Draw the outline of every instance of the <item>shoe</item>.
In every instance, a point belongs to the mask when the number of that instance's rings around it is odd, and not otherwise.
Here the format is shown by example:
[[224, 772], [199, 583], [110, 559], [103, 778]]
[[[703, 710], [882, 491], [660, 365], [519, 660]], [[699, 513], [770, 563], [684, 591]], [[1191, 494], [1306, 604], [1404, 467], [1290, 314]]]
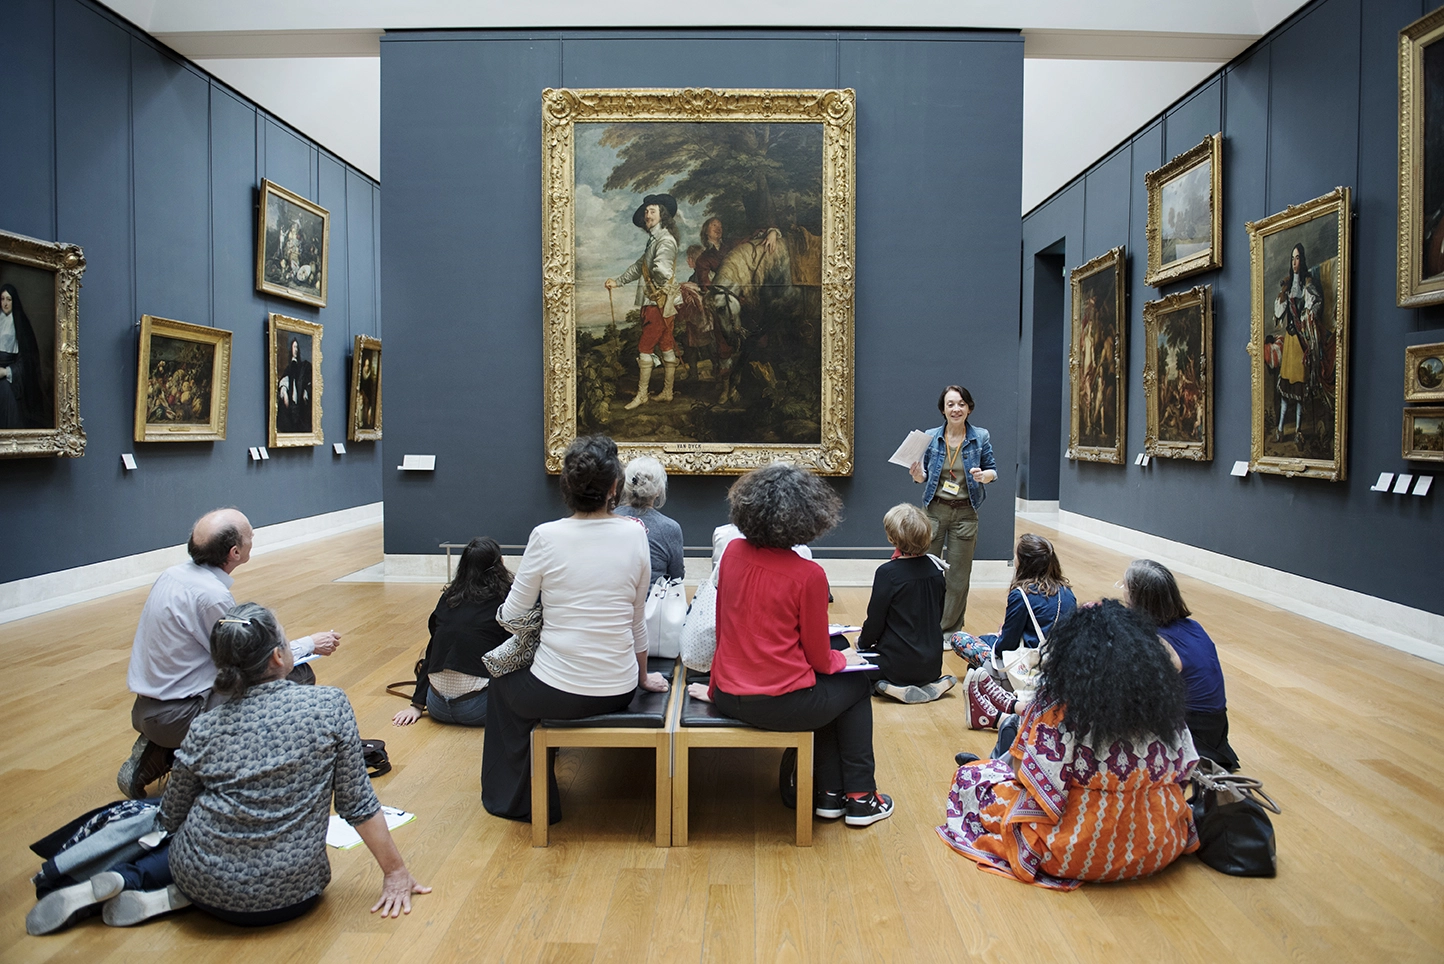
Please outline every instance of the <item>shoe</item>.
[[153, 743], [141, 735], [134, 743], [129, 757], [122, 765], [117, 774], [117, 784], [122, 794], [129, 799], [146, 799], [145, 787], [154, 782], [170, 770], [173, 758], [173, 751]]
[[977, 754], [966, 752], [958, 752], [955, 756], [955, 760], [958, 766], [963, 766], [981, 759]]
[[106, 871], [94, 876], [87, 881], [53, 891], [38, 901], [26, 917], [26, 930], [28, 934], [35, 936], [51, 933], [64, 927], [85, 916], [83, 912], [114, 897], [123, 890], [124, 880], [118, 872]]
[[890, 684], [885, 680], [878, 680], [873, 687], [873, 694], [881, 696], [891, 696], [890, 689]]
[[985, 698], [979, 689], [980, 678], [986, 675], [986, 671], [981, 669], [973, 669], [966, 674], [964, 684], [966, 699], [966, 724], [969, 729], [987, 729], [997, 726], [997, 715], [990, 701]]
[[848, 797], [845, 806], [845, 823], [849, 826], [867, 826], [891, 816], [894, 809], [893, 799], [885, 794], [874, 792], [860, 799]]
[[131, 926], [153, 917], [190, 906], [191, 901], [173, 884], [164, 888], [151, 891], [125, 890], [105, 904], [102, 915], [104, 923], [111, 926]]
[[850, 804], [842, 791], [825, 791], [819, 790], [814, 793], [814, 814], [818, 817], [832, 819], [844, 816], [845, 812], [849, 812]]
[[950, 675], [946, 675], [935, 681], [924, 686], [910, 686], [905, 689], [902, 697], [904, 703], [922, 703], [935, 701], [952, 688], [957, 682], [956, 678]]

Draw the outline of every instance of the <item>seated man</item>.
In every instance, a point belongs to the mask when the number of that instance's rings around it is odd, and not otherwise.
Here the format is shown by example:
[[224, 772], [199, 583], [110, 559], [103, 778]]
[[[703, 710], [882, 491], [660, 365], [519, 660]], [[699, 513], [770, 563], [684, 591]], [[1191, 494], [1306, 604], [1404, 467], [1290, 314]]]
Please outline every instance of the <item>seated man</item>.
[[[137, 695], [132, 711], [132, 726], [141, 734], [116, 778], [121, 792], [130, 799], [145, 798], [145, 787], [169, 771], [175, 748], [179, 747], [194, 717], [225, 699], [212, 691], [216, 671], [209, 649], [209, 637], [217, 619], [235, 604], [231, 593], [232, 571], [249, 560], [253, 537], [252, 527], [244, 515], [236, 509], [219, 509], [206, 514], [193, 526], [187, 548], [192, 561], [169, 568], [157, 579], [145, 603], [134, 639], [127, 677], [129, 689]], [[339, 635], [325, 631], [290, 642], [293, 657], [331, 654], [339, 644]], [[306, 664], [297, 667], [290, 678], [298, 682], [314, 682], [314, 674]]]

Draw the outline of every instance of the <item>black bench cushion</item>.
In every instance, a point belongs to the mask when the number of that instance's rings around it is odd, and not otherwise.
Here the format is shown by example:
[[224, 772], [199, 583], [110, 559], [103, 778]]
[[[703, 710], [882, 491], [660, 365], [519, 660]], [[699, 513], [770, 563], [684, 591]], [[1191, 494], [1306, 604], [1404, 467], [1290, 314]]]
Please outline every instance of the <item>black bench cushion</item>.
[[[628, 706], [622, 711], [570, 720], [543, 719], [539, 725], [550, 728], [597, 728], [604, 727], [659, 728], [665, 726], [669, 692], [654, 693], [637, 688]], [[672, 683], [676, 660], [648, 657], [648, 671], [660, 673]]]

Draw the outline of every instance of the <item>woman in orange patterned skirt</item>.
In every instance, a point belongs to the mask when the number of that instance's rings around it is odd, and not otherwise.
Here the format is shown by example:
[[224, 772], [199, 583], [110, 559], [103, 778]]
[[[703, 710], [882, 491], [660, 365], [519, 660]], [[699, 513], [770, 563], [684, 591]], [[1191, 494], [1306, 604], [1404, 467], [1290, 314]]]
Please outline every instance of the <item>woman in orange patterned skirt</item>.
[[1058, 625], [1048, 640], [1036, 700], [1023, 711], [1018, 736], [1003, 759], [970, 763], [959, 768], [948, 799], [946, 824], [936, 829], [945, 842], [987, 871], [1055, 889], [1074, 889], [1084, 880], [1113, 881], [1150, 875], [1199, 846], [1191, 810], [1183, 794], [1198, 757], [1184, 721], [1185, 692], [1172, 655], [1134, 613], [1112, 600], [1082, 608]]

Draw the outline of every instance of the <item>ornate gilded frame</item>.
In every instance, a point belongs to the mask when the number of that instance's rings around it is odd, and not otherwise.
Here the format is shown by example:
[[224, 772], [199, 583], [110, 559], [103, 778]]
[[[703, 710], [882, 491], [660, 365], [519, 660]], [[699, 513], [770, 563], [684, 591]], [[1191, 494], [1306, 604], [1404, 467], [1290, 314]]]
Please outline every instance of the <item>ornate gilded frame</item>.
[[[327, 303], [329, 275], [329, 239], [330, 235], [329, 212], [317, 204], [267, 179], [263, 179], [259, 194], [257, 230], [256, 289], [261, 292], [324, 308]], [[314, 295], [304, 289], [265, 279], [266, 247], [267, 240], [266, 223], [268, 206], [272, 198], [291, 204], [320, 219], [322, 224], [322, 242], [320, 256], [319, 295]]]
[[1424, 51], [1444, 36], [1444, 9], [1438, 9], [1400, 31], [1399, 43], [1397, 304], [1401, 307], [1416, 307], [1444, 302], [1444, 272], [1427, 279], [1423, 278], [1425, 216], [1424, 173], [1426, 130], [1425, 108]]
[[1444, 418], [1444, 407], [1403, 408], [1402, 456], [1405, 460], [1416, 461], [1444, 462], [1444, 449], [1423, 449], [1415, 447], [1413, 437], [1416, 418], [1422, 417], [1433, 418]]
[[54, 316], [40, 320], [53, 326], [53, 395], [54, 427], [31, 429], [0, 429], [0, 457], [25, 457], [48, 456], [79, 457], [85, 453], [86, 437], [79, 412], [78, 350], [78, 295], [86, 261], [82, 248], [72, 244], [43, 241], [0, 230], [0, 260], [54, 273]]
[[[222, 441], [226, 438], [232, 335], [229, 331], [147, 315], [142, 316], [141, 322], [134, 425], [134, 440], [140, 442]], [[210, 414], [206, 422], [149, 422], [149, 375], [152, 365], [152, 342], [154, 335], [212, 346]]]
[[[1128, 327], [1125, 276], [1126, 260], [1125, 247], [1119, 245], [1070, 272], [1071, 298], [1071, 321], [1069, 362], [1070, 384], [1070, 432], [1067, 458], [1076, 460], [1123, 464], [1126, 443], [1127, 351]], [[1115, 421], [1113, 440], [1109, 445], [1086, 445], [1082, 443], [1080, 430], [1085, 348], [1081, 342], [1083, 314], [1082, 284], [1096, 274], [1113, 271], [1112, 291], [1114, 299], [1114, 335], [1111, 357], [1117, 381], [1112, 411]]]
[[822, 388], [820, 445], [618, 441], [623, 460], [646, 454], [658, 458], [670, 472], [684, 474], [736, 474], [782, 459], [827, 475], [851, 475], [854, 461], [854, 304], [855, 94], [853, 90], [547, 89], [542, 92], [543, 190], [544, 451], [546, 471], [558, 474], [565, 449], [578, 434], [575, 288], [575, 124], [652, 121], [800, 123], [821, 124], [823, 131], [821, 297]]
[[[1251, 336], [1247, 349], [1251, 357], [1251, 411], [1252, 433], [1250, 471], [1263, 473], [1341, 481], [1346, 479], [1350, 284], [1352, 272], [1351, 234], [1351, 190], [1340, 186], [1326, 195], [1288, 208], [1263, 220], [1245, 224], [1250, 237], [1251, 283]], [[1267, 362], [1265, 340], [1271, 325], [1276, 289], [1264, 273], [1264, 242], [1269, 236], [1301, 226], [1318, 218], [1334, 218], [1338, 237], [1337, 258], [1333, 282], [1321, 294], [1331, 307], [1332, 329], [1335, 341], [1332, 459], [1290, 458], [1265, 455], [1266, 416], [1265, 385]]]
[[[351, 384], [348, 409], [348, 441], [374, 441], [382, 439], [382, 375], [381, 371], [382, 349], [381, 340], [365, 335], [355, 335], [351, 368]], [[362, 411], [361, 381], [363, 353], [367, 351], [375, 351], [377, 360], [376, 372], [375, 415], [374, 425], [369, 428], [362, 426], [360, 418]]]
[[1422, 384], [1418, 374], [1421, 364], [1427, 359], [1437, 359], [1444, 363], [1444, 343], [1425, 344], [1426, 345], [1407, 346], [1405, 350], [1405, 384], [1404, 401], [1409, 402], [1444, 402], [1444, 384], [1430, 388]]
[[[1197, 273], [1221, 267], [1222, 227], [1222, 133], [1217, 133], [1204, 139], [1200, 144], [1177, 156], [1160, 168], [1145, 174], [1148, 199], [1146, 231], [1148, 261], [1145, 284], [1156, 287]], [[1208, 205], [1209, 209], [1210, 241], [1208, 249], [1164, 263], [1162, 248], [1162, 192], [1166, 185], [1205, 164], [1210, 164]]]
[[[313, 446], [324, 444], [321, 401], [323, 392], [322, 363], [322, 345], [323, 325], [271, 312], [268, 321], [268, 426], [268, 446], [273, 447], [290, 447]], [[312, 349], [311, 365], [312, 373], [311, 397], [312, 417], [310, 432], [283, 432], [278, 430], [278, 391], [280, 374], [277, 363], [281, 334], [286, 332], [310, 336]]]
[[[1212, 340], [1213, 320], [1211, 286], [1197, 286], [1189, 290], [1175, 293], [1161, 299], [1145, 303], [1143, 310], [1145, 336], [1143, 370], [1146, 422], [1144, 450], [1149, 456], [1212, 461], [1214, 425], [1213, 420], [1214, 361]], [[1164, 440], [1159, 439], [1162, 418], [1160, 391], [1160, 362], [1157, 342], [1161, 326], [1169, 314], [1196, 307], [1200, 313], [1200, 329], [1198, 367], [1200, 439], [1196, 441]]]

